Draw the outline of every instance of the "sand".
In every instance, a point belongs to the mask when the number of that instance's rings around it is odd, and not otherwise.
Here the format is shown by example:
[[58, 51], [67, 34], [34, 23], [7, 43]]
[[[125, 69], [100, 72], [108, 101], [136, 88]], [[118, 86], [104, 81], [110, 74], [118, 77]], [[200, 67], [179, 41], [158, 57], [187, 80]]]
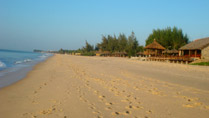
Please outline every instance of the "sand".
[[33, 70], [22, 80], [10, 86], [0, 89], [0, 118], [209, 118], [209, 67], [194, 66], [188, 65], [174, 64], [158, 62], [147, 62], [132, 60], [125, 58], [103, 57], [87, 57], [63, 55], [58, 55], [58, 54], [35, 66]]

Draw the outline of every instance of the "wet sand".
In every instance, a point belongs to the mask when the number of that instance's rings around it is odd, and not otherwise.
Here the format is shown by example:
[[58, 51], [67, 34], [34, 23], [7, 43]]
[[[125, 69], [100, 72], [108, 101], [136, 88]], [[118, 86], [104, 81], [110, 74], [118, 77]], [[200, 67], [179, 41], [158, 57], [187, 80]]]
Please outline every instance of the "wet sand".
[[103, 57], [87, 57], [63, 55], [56, 55], [39, 64], [28, 74], [26, 78], [10, 86], [0, 89], [0, 118], [118, 118], [199, 118], [209, 118], [209, 67], [196, 66], [155, 62], [147, 62], [132, 60], [125, 58]]

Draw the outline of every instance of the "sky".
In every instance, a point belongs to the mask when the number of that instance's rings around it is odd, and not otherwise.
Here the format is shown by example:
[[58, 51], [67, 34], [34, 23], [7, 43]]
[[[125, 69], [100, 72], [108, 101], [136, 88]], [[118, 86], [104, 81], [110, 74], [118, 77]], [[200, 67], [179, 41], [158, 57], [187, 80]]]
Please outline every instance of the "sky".
[[190, 41], [201, 38], [209, 37], [209, 0], [0, 0], [0, 49], [6, 49], [30, 51], [34, 49], [49, 50], [59, 50], [60, 48], [67, 49], [78, 49], [85, 45], [85, 40], [94, 45], [100, 42], [102, 35], [117, 35], [123, 32], [126, 36], [130, 35], [133, 30], [140, 45], [145, 45], [145, 41], [151, 32], [152, 34], [153, 29], [164, 29], [168, 27], [173, 27], [175, 26], [183, 30], [183, 33], [188, 35]]

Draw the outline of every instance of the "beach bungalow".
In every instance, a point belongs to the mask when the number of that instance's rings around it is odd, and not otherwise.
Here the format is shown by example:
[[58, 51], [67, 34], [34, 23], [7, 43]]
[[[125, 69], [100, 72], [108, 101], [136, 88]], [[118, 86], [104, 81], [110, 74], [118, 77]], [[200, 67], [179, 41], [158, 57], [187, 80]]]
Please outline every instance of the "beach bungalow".
[[198, 39], [184, 46], [179, 49], [179, 56], [182, 56], [195, 57], [203, 59], [209, 59], [209, 37], [201, 39]]
[[129, 55], [125, 52], [114, 52], [112, 55], [112, 56], [117, 57], [125, 57]]
[[154, 39], [153, 43], [152, 43], [148, 45], [143, 49], [145, 49], [144, 54], [146, 55], [157, 56], [161, 56], [162, 55], [162, 51], [163, 51], [166, 49], [161, 45]]
[[81, 56], [81, 53], [75, 53], [76, 56]]
[[96, 56], [101, 56], [102, 52], [98, 51], [96, 52]]
[[105, 51], [101, 52], [100, 56], [102, 56], [106, 57], [111, 56], [111, 53], [108, 51]]
[[179, 54], [178, 50], [174, 49], [170, 50], [167, 49], [162, 52], [164, 54], [162, 55], [169, 56], [178, 56]]
[[135, 55], [137, 55], [137, 57], [144, 57], [147, 56], [143, 53], [145, 52], [139, 52]]

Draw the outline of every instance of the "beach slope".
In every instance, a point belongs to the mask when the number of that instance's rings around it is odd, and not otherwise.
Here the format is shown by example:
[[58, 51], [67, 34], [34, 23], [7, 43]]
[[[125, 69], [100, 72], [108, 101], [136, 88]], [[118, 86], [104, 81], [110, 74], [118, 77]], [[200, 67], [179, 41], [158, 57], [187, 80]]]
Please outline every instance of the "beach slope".
[[117, 118], [184, 118], [209, 118], [209, 67], [204, 67], [187, 65], [163, 63], [159, 62], [145, 62], [127, 59], [128, 58], [100, 57], [87, 57], [63, 55], [58, 55], [58, 54], [35, 66], [33, 70], [22, 80], [10, 86], [0, 89], [0, 118]]

